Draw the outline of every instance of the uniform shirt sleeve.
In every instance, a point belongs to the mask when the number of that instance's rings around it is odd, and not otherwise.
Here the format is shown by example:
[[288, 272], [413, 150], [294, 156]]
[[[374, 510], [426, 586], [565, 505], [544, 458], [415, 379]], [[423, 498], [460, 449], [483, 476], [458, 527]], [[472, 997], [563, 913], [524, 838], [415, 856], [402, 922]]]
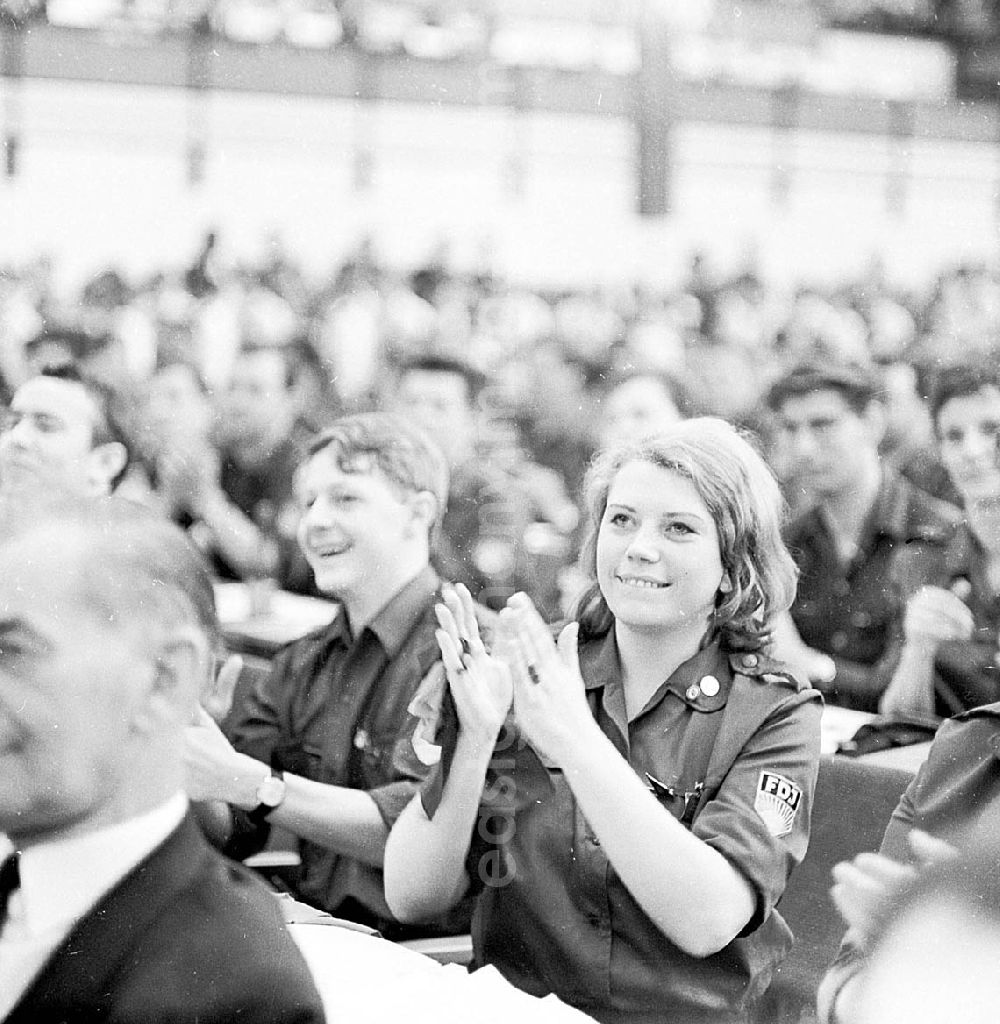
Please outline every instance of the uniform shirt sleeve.
[[392, 757], [392, 770], [399, 778], [368, 790], [369, 795], [375, 803], [386, 825], [390, 829], [417, 792], [421, 790], [431, 769], [420, 761], [415, 751], [413, 743], [414, 732], [418, 723], [417, 719], [411, 716], [411, 722], [395, 742]]
[[747, 880], [754, 891], [756, 902], [755, 913], [742, 934], [750, 934], [766, 919], [784, 891], [790, 872], [804, 857], [808, 843], [811, 810], [819, 764], [821, 701], [815, 690], [804, 690], [783, 700], [747, 742], [717, 791], [693, 823], [692, 832], [727, 858]]

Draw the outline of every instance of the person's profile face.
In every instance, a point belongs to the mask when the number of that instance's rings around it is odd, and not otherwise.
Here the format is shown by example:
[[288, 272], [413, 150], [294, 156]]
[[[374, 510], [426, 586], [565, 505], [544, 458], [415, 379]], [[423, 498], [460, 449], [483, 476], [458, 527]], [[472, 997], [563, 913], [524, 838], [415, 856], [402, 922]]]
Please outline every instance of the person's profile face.
[[73, 552], [73, 540], [42, 527], [0, 548], [0, 831], [30, 839], [81, 826], [107, 815], [129, 780], [125, 761], [131, 738], [131, 712], [142, 673], [154, 670], [130, 644], [120, 625], [113, 624], [88, 598], [80, 571], [80, 551]]
[[940, 457], [956, 488], [966, 502], [1000, 498], [1000, 469], [997, 465], [997, 443], [1000, 436], [1000, 389], [991, 385], [974, 393], [950, 398], [938, 410], [936, 424]]
[[92, 399], [78, 382], [40, 375], [25, 382], [16, 392], [4, 419], [0, 440], [0, 486], [15, 488], [22, 485], [52, 485], [83, 493], [89, 490], [94, 468], [94, 431], [98, 418], [98, 411]]
[[428, 527], [415, 522], [410, 503], [375, 464], [348, 473], [339, 467], [337, 448], [330, 446], [315, 453], [298, 471], [296, 490], [301, 515], [298, 532], [299, 543], [313, 571], [317, 586], [322, 592], [345, 599], [359, 595], [390, 598], [394, 592], [399, 563], [412, 561], [407, 556], [415, 544], [426, 545]]
[[713, 516], [690, 479], [674, 471], [638, 459], [623, 465], [612, 481], [597, 538], [596, 555], [597, 583], [617, 622], [634, 629], [675, 631], [692, 629], [700, 633], [708, 626], [724, 576], [718, 531]]
[[825, 389], [786, 398], [775, 414], [775, 443], [777, 459], [785, 469], [784, 473], [797, 484], [811, 492], [822, 495], [836, 495], [857, 479], [862, 459], [875, 450], [876, 443], [866, 418], [852, 408], [844, 396], [834, 389]]

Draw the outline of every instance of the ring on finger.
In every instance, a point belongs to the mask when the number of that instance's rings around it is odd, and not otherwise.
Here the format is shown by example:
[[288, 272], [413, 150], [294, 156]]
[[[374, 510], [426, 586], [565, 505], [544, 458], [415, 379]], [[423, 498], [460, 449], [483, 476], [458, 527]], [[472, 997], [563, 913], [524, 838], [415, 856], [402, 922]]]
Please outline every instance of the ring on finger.
[[527, 673], [533, 684], [538, 685], [540, 682], [540, 676], [536, 667], [534, 664], [529, 662], [526, 667]]

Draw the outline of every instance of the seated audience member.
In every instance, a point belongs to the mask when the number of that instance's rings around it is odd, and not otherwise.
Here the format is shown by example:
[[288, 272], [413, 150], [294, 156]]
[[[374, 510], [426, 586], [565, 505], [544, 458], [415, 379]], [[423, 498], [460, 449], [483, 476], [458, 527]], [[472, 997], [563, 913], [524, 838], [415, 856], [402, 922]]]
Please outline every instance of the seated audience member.
[[211, 395], [194, 365], [175, 362], [159, 369], [148, 384], [146, 424], [147, 470], [155, 504], [181, 525], [210, 560], [215, 574], [224, 579], [272, 578], [284, 589], [310, 590], [309, 572], [297, 551], [292, 480], [300, 449], [292, 437], [292, 405], [288, 395], [284, 355], [278, 350], [244, 350], [238, 355], [229, 385], [221, 397], [215, 420]]
[[806, 850], [819, 756], [820, 695], [790, 677], [765, 649], [771, 619], [793, 599], [796, 569], [780, 537], [781, 494], [762, 459], [730, 425], [700, 417], [653, 437], [605, 452], [588, 475], [588, 533], [581, 558], [592, 584], [557, 643], [527, 597], [517, 594], [500, 614], [493, 655], [482, 645], [471, 600], [463, 587], [445, 596], [438, 634], [450, 689], [439, 726], [440, 762], [424, 788], [396, 822], [386, 848], [385, 873], [388, 903], [403, 919], [441, 911], [469, 891], [479, 894], [473, 936], [476, 965], [493, 965], [513, 984], [538, 997], [550, 993], [605, 1023], [745, 1021], [793, 940], [775, 905]]
[[1000, 907], [1000, 853], [995, 836], [959, 856], [947, 859], [927, 871], [905, 889], [878, 930], [859, 997], [855, 1021], [859, 1024], [883, 1024], [890, 1019], [914, 1024], [994, 1024], [1000, 1004]]
[[42, 518], [0, 546], [0, 617], [3, 623], [3, 671], [0, 675], [0, 713], [5, 739], [0, 757], [0, 826], [15, 850], [0, 870], [0, 1014], [6, 1024], [55, 1024], [67, 1021], [114, 1021], [123, 1024], [170, 1024], [181, 1021], [309, 1024], [323, 1019], [319, 997], [274, 897], [253, 874], [219, 856], [203, 839], [184, 798], [184, 735], [211, 680], [214, 619], [211, 588], [199, 558], [176, 527], [130, 502], [77, 498], [73, 510]]
[[[190, 794], [195, 800], [222, 801], [204, 809], [218, 819], [210, 826], [229, 834], [228, 851], [241, 858], [263, 847], [272, 823], [298, 836], [302, 867], [294, 893], [299, 899], [337, 916], [373, 926], [394, 939], [404, 933], [385, 905], [381, 866], [388, 830], [427, 772], [411, 745], [416, 721], [407, 710], [422, 679], [441, 673], [433, 613], [442, 585], [430, 562], [432, 543], [447, 496], [447, 468], [439, 451], [420, 433], [393, 416], [374, 413], [343, 417], [316, 440], [298, 473], [297, 486], [302, 512], [298, 536], [320, 590], [340, 603], [332, 624], [288, 646], [276, 656], [269, 677], [230, 713], [230, 743], [208, 723], [190, 736]], [[467, 916], [453, 926], [442, 921], [426, 929], [468, 926]]]
[[611, 382], [600, 402], [600, 413], [597, 434], [598, 445], [602, 448], [615, 446], [651, 435], [669, 427], [685, 418], [688, 402], [678, 383], [664, 374], [648, 371], [634, 370], [619, 376]]
[[0, 437], [0, 495], [7, 497], [96, 496], [109, 494], [124, 476], [129, 460], [129, 448], [118, 420], [115, 397], [107, 387], [82, 375], [71, 363], [46, 369], [17, 387], [4, 417]]
[[904, 549], [908, 554], [911, 580], [917, 579], [921, 559], [934, 560], [954, 533], [960, 517], [958, 510], [921, 492], [892, 469], [880, 464], [877, 448], [884, 420], [874, 378], [864, 369], [843, 364], [801, 364], [773, 383], [766, 401], [775, 418], [776, 444], [792, 475], [810, 494], [810, 503], [796, 514], [786, 530], [786, 540], [801, 573], [796, 599], [779, 629], [783, 657], [808, 675], [830, 702], [873, 712], [889, 679], [897, 653], [896, 632], [904, 598], [894, 574], [895, 559]]
[[[554, 473], [532, 465], [519, 447], [506, 449], [514, 454], [513, 459], [482, 458], [478, 399], [484, 380], [478, 372], [450, 357], [426, 356], [402, 365], [388, 406], [426, 431], [447, 456], [451, 480], [448, 505], [442, 520], [441, 539], [434, 563], [444, 578], [465, 583], [478, 601], [496, 610], [517, 590], [527, 591], [550, 617], [559, 610], [555, 570], [543, 572], [534, 541], [539, 523], [551, 527], [557, 541], [576, 526], [576, 510]], [[536, 485], [543, 476], [545, 487]]]
[[1000, 699], [1000, 669], [997, 664], [997, 639], [1000, 626], [1000, 471], [996, 449], [1000, 431], [1000, 375], [996, 370], [966, 365], [941, 369], [932, 391], [931, 404], [941, 457], [962, 500], [965, 519], [949, 545], [938, 554], [933, 573], [907, 571], [917, 582], [930, 584], [915, 590], [905, 607], [904, 642], [898, 667], [880, 703], [883, 714], [904, 713], [944, 716]]
[[[1000, 805], [1000, 704], [990, 704], [962, 714], [945, 722], [938, 731], [927, 759], [903, 795], [885, 831], [879, 853], [867, 853], [835, 868], [834, 900], [848, 928], [842, 950], [819, 989], [820, 1020], [826, 1024], [859, 1024], [872, 1018], [862, 1017], [859, 1003], [880, 917], [898, 900], [901, 891], [925, 865], [948, 858], [979, 836], [995, 839]], [[940, 971], [935, 974], [937, 984], [947, 987], [947, 975]], [[965, 1020], [957, 1012], [954, 1020]]]
[[925, 374], [909, 363], [900, 360], [879, 365], [878, 371], [881, 381], [882, 402], [886, 415], [886, 425], [878, 450], [883, 459], [921, 490], [954, 505], [960, 505], [961, 500], [941, 459], [932, 421], [929, 402], [922, 392]]
[[150, 492], [150, 502], [186, 530], [198, 521], [197, 508], [205, 491], [217, 485], [219, 466], [212, 439], [213, 410], [209, 390], [194, 364], [176, 362], [158, 368], [149, 380], [137, 435], [140, 449], [139, 460], [144, 468]]

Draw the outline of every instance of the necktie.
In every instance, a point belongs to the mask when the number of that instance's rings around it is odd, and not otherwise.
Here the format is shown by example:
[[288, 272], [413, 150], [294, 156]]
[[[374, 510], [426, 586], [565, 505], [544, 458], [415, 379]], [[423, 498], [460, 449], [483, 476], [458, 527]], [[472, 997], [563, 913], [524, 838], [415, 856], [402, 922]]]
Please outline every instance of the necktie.
[[0, 929], [6, 920], [8, 901], [11, 894], [19, 888], [20, 882], [18, 862], [18, 855], [15, 853], [8, 856], [0, 866]]

